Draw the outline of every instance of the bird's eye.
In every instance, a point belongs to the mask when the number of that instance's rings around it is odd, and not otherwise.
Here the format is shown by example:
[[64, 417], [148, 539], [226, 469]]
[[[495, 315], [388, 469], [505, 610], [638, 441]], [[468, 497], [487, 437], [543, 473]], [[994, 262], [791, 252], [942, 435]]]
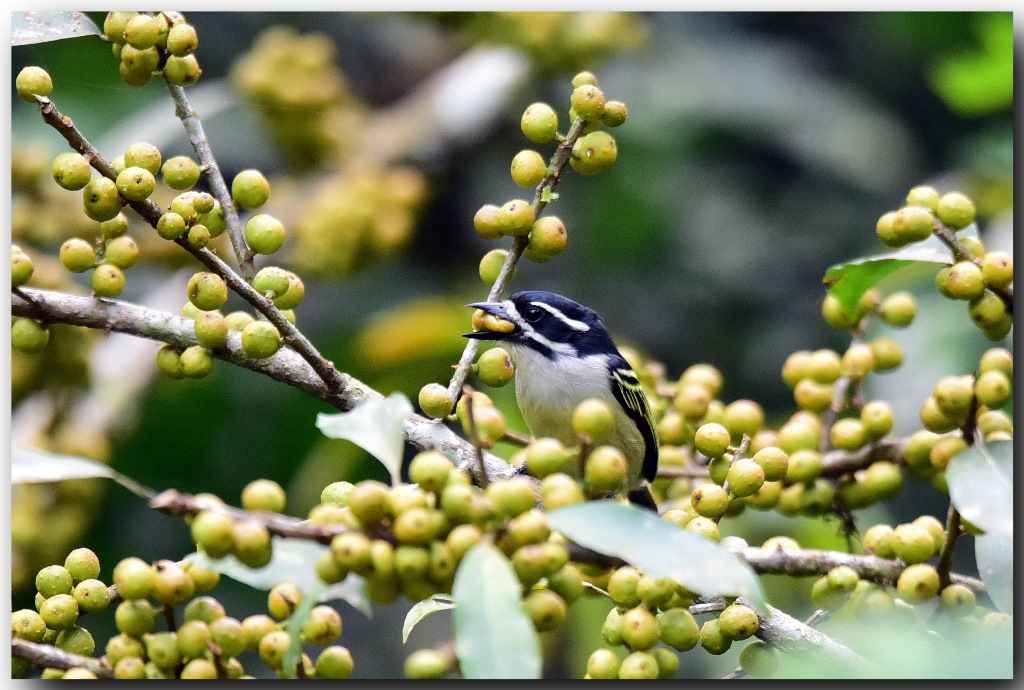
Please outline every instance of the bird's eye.
[[533, 323], [537, 322], [541, 317], [543, 313], [541, 309], [535, 306], [532, 306], [525, 309], [524, 314], [527, 321]]

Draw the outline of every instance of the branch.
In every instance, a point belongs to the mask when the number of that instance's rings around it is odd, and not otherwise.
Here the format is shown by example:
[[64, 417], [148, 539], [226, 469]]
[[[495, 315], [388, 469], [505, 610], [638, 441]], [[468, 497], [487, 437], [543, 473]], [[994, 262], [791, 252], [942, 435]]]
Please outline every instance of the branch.
[[224, 213], [229, 236], [242, 275], [246, 282], [252, 283], [255, 273], [252, 253], [248, 247], [235, 205], [206, 137], [201, 121], [192, 109], [186, 96], [184, 88], [167, 81], [168, 89], [175, 104], [175, 115], [180, 119], [200, 162], [214, 197], [218, 200]]
[[758, 638], [775, 646], [782, 652], [801, 653], [809, 653], [824, 659], [859, 677], [871, 676], [877, 673], [876, 665], [828, 636], [789, 616], [780, 610], [766, 604], [769, 614], [766, 618], [759, 616], [760, 623], [755, 634]]
[[[121, 301], [87, 296], [68, 295], [60, 292], [22, 287], [12, 291], [12, 315], [27, 316], [51, 322], [125, 333], [182, 347], [196, 345], [193, 320]], [[211, 352], [213, 356], [264, 375], [303, 391], [341, 411], [347, 411], [365, 399], [383, 399], [383, 395], [354, 377], [344, 375], [345, 385], [341, 390], [328, 387], [302, 356], [285, 347], [268, 359], [253, 359], [243, 354], [239, 333], [229, 332], [227, 346]], [[429, 420], [417, 414], [411, 414], [405, 419], [404, 428], [407, 441], [419, 450], [438, 450], [455, 460], [460, 468], [477, 474], [476, 449], [438, 420]], [[517, 470], [504, 460], [490, 453], [483, 453], [486, 479], [493, 480], [514, 475]]]
[[[562, 173], [570, 158], [573, 146], [586, 124], [584, 120], [577, 118], [574, 122], [564, 140], [557, 148], [549, 163], [550, 172], [538, 185], [535, 192], [535, 198], [532, 205], [535, 217], [539, 216], [544, 207], [549, 203], [546, 199], [557, 185]], [[528, 236], [515, 237], [511, 250], [487, 296], [487, 301], [495, 301], [501, 298], [510, 280], [513, 271], [528, 243]], [[457, 401], [464, 383], [479, 347], [479, 340], [469, 339], [448, 387], [449, 396]]]
[[879, 460], [885, 460], [898, 463], [902, 461], [906, 443], [903, 439], [892, 437], [886, 437], [853, 452], [840, 450], [829, 451], [822, 456], [822, 477], [835, 477], [847, 474], [866, 467]]
[[66, 670], [73, 668], [84, 668], [94, 673], [98, 678], [109, 679], [114, 678], [113, 670], [101, 660], [64, 651], [52, 645], [33, 642], [12, 636], [11, 643], [12, 657], [23, 659], [34, 667], [43, 668], [54, 668]]

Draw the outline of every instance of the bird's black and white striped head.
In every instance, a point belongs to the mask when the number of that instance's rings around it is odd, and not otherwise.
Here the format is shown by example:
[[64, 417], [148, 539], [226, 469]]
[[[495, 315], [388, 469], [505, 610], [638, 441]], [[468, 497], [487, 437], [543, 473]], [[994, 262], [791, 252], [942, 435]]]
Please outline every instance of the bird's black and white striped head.
[[481, 310], [492, 317], [477, 324], [478, 330], [465, 334], [469, 338], [499, 341], [528, 347], [549, 358], [557, 356], [582, 357], [593, 355], [619, 355], [599, 315], [591, 309], [563, 296], [545, 291], [523, 291], [502, 302], [484, 302], [467, 305]]

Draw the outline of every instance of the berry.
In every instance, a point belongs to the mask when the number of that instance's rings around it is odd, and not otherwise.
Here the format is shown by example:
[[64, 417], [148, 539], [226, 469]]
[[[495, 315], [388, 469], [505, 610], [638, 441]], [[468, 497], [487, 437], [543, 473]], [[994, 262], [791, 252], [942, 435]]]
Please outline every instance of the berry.
[[120, 268], [111, 264], [104, 263], [96, 267], [91, 278], [91, 287], [96, 295], [102, 297], [113, 298], [119, 295], [123, 290], [125, 283], [125, 278], [123, 273]]
[[493, 204], [485, 204], [475, 213], [473, 221], [475, 229], [479, 236], [488, 240], [494, 240], [499, 239], [502, 235], [502, 227], [499, 219], [501, 215], [501, 209], [497, 206]]
[[660, 639], [660, 627], [657, 620], [653, 614], [645, 608], [637, 606], [626, 611], [622, 615], [622, 638], [626, 645], [633, 651], [651, 649]]
[[144, 169], [152, 175], [156, 175], [160, 168], [162, 159], [162, 155], [157, 147], [151, 144], [144, 142], [135, 142], [126, 149], [124, 156], [125, 169], [133, 167], [139, 167]]
[[16, 89], [19, 96], [30, 103], [35, 103], [35, 95], [47, 97], [52, 93], [53, 85], [50, 75], [43, 68], [36, 66], [26, 66], [16, 76]]
[[1011, 397], [1011, 381], [1004, 372], [996, 370], [991, 370], [980, 374], [975, 383], [974, 390], [979, 403], [991, 409], [1001, 408]]
[[277, 251], [284, 243], [286, 236], [284, 225], [278, 220], [267, 214], [258, 214], [251, 217], [244, 227], [245, 238], [251, 249], [260, 254], [271, 254]]
[[966, 442], [958, 436], [945, 436], [936, 440], [931, 449], [929, 455], [929, 459], [932, 466], [938, 470], [944, 470], [955, 455], [967, 448]]
[[594, 84], [585, 83], [575, 87], [570, 98], [571, 107], [579, 117], [589, 121], [600, 120], [605, 108], [605, 94]]
[[934, 554], [934, 541], [930, 533], [923, 527], [911, 523], [907, 523], [896, 526], [892, 533], [892, 547], [895, 554], [908, 564], [921, 563], [927, 560]]
[[724, 634], [721, 629], [719, 619], [713, 618], [704, 622], [700, 629], [699, 637], [701, 645], [710, 653], [714, 655], [724, 654], [730, 647], [732, 643], [732, 639]]
[[123, 36], [125, 42], [134, 47], [141, 50], [153, 47], [156, 43], [161, 29], [153, 16], [145, 14], [140, 14], [131, 18], [125, 25]]
[[104, 261], [122, 269], [127, 269], [134, 265], [138, 258], [139, 252], [137, 243], [130, 237], [126, 235], [123, 235], [107, 241], [104, 252]]
[[693, 615], [685, 608], [671, 608], [659, 614], [657, 620], [659, 624], [660, 638], [662, 642], [681, 652], [694, 648], [699, 640], [699, 627]]
[[158, 234], [163, 238], [169, 240], [174, 240], [186, 233], [188, 229], [186, 225], [185, 220], [180, 214], [173, 212], [167, 212], [160, 216], [156, 228]]
[[104, 33], [108, 40], [115, 44], [125, 44], [124, 34], [128, 21], [139, 15], [139, 12], [133, 11], [117, 11], [108, 13], [104, 19], [103, 28]]
[[94, 220], [101, 222], [110, 220], [119, 214], [123, 205], [115, 182], [105, 177], [98, 177], [90, 180], [83, 189], [83, 209], [87, 216]]
[[618, 657], [612, 649], [604, 648], [600, 648], [593, 651], [588, 658], [586, 669], [586, 674], [589, 678], [596, 679], [617, 679], [620, 666], [620, 662]]
[[270, 184], [260, 171], [253, 169], [240, 171], [234, 178], [231, 185], [231, 192], [232, 198], [239, 207], [246, 210], [257, 209], [268, 201], [270, 194]]
[[182, 374], [186, 377], [191, 378], [202, 378], [206, 376], [212, 371], [213, 363], [213, 359], [209, 351], [200, 345], [187, 347], [181, 354], [179, 360]]
[[477, 360], [477, 374], [483, 384], [494, 387], [502, 387], [511, 381], [515, 371], [509, 354], [503, 348], [495, 347], [483, 353]]
[[917, 303], [913, 295], [908, 292], [897, 292], [890, 295], [881, 302], [880, 309], [880, 315], [888, 324], [898, 327], [906, 327], [911, 323], [916, 313]]
[[940, 604], [943, 610], [955, 617], [962, 617], [968, 615], [973, 612], [976, 604], [976, 598], [974, 592], [969, 588], [963, 585], [954, 583], [943, 588], [940, 594]]
[[850, 346], [843, 355], [840, 361], [841, 372], [843, 376], [856, 379], [860, 379], [867, 375], [874, 368], [875, 364], [873, 351], [869, 345], [862, 343], [850, 344]]
[[728, 447], [731, 439], [729, 432], [724, 425], [716, 423], [707, 423], [698, 427], [695, 433], [694, 442], [695, 448], [700, 452], [708, 457], [713, 458], [722, 456]]
[[188, 283], [187, 290], [189, 301], [197, 308], [204, 311], [210, 311], [218, 309], [226, 302], [228, 295], [227, 285], [219, 275], [208, 272], [201, 272], [193, 275]]
[[514, 182], [520, 187], [529, 188], [536, 187], [544, 178], [546, 174], [546, 163], [543, 158], [537, 151], [530, 149], [525, 149], [515, 155], [511, 164], [511, 175]]
[[529, 233], [529, 242], [524, 252], [524, 256], [535, 262], [542, 263], [560, 253], [567, 245], [567, 233], [564, 223], [558, 218], [554, 216], [544, 216], [535, 222]]
[[908, 243], [901, 234], [897, 232], [895, 223], [896, 215], [896, 211], [889, 211], [880, 216], [876, 224], [876, 235], [883, 244], [890, 247], [900, 247]]
[[970, 407], [973, 395], [973, 382], [970, 376], [956, 376], [948, 375], [942, 377], [936, 384], [933, 390], [933, 396], [940, 411], [951, 419], [958, 419], [967, 413]]
[[39, 607], [39, 613], [48, 628], [52, 630], [65, 630], [75, 625], [79, 615], [79, 609], [77, 603], [70, 594], [60, 593], [45, 599]]
[[72, 238], [65, 241], [60, 247], [59, 256], [61, 262], [67, 270], [78, 273], [93, 269], [96, 264], [96, 254], [91, 244], [79, 238]]
[[937, 204], [935, 212], [940, 221], [954, 230], [959, 230], [965, 228], [973, 222], [975, 215], [975, 208], [973, 202], [966, 196], [958, 192], [951, 192], [941, 196]]
[[770, 677], [779, 668], [780, 654], [776, 648], [768, 645], [764, 641], [757, 640], [744, 647], [739, 653], [739, 665], [745, 672], [753, 678], [761, 679]]
[[660, 670], [657, 659], [651, 652], [645, 651], [633, 651], [622, 660], [619, 669], [618, 678], [627, 680], [640, 679], [657, 679], [660, 674]]
[[526, 108], [521, 119], [521, 129], [528, 139], [536, 143], [543, 143], [553, 140], [557, 134], [558, 122], [557, 112], [546, 103], [536, 102]]
[[607, 403], [597, 398], [589, 398], [577, 405], [573, 412], [572, 419], [572, 425], [575, 432], [593, 442], [599, 442], [607, 438], [613, 429], [614, 419], [613, 411]]
[[940, 197], [939, 193], [934, 187], [928, 186], [917, 186], [910, 190], [906, 198], [906, 204], [909, 206], [921, 206], [933, 212], [937, 209]]
[[425, 415], [433, 419], [439, 419], [448, 416], [452, 411], [454, 407], [454, 401], [444, 386], [438, 383], [430, 383], [422, 387], [418, 396], [418, 401], [421, 409]]
[[859, 419], [851, 418], [845, 418], [836, 421], [830, 429], [830, 441], [835, 448], [851, 451], [855, 451], [862, 447], [868, 441], [868, 436], [865, 428]]
[[508, 256], [508, 251], [503, 249], [493, 249], [485, 254], [481, 260], [479, 266], [479, 275], [482, 281], [488, 285], [492, 285], [496, 282], [500, 272], [506, 261]]
[[587, 489], [598, 494], [621, 489], [626, 481], [628, 469], [628, 462], [623, 452], [614, 446], [603, 445], [596, 448], [588, 455], [585, 464], [584, 478]]
[[747, 639], [755, 633], [760, 623], [757, 613], [748, 607], [738, 604], [731, 604], [723, 610], [718, 619], [720, 630], [723, 634], [733, 640], [740, 640]]
[[759, 464], [750, 458], [740, 458], [732, 462], [727, 475], [727, 481], [729, 485], [729, 490], [734, 496], [741, 497], [749, 496], [757, 492], [765, 482], [765, 472]]
[[754, 454], [752, 460], [761, 467], [764, 473], [764, 480], [771, 482], [777, 481], [783, 479], [788, 468], [789, 460], [788, 455], [781, 449], [773, 446], [769, 446], [761, 449]]
[[542, 479], [555, 473], [562, 472], [570, 456], [563, 444], [554, 438], [539, 438], [530, 443], [525, 450], [525, 464], [530, 474]]
[[532, 591], [523, 598], [523, 606], [538, 632], [545, 632], [553, 630], [560, 626], [564, 621], [568, 611], [568, 607], [565, 601], [554, 592], [549, 589], [539, 589]]
[[938, 290], [947, 297], [955, 299], [971, 300], [981, 296], [985, 290], [985, 281], [982, 274], [982, 269], [972, 261], [960, 261], [947, 268], [941, 269], [937, 274], [935, 280]]
[[817, 413], [823, 412], [831, 406], [833, 392], [831, 384], [820, 383], [811, 378], [801, 379], [793, 391], [794, 400], [802, 409]]
[[576, 74], [572, 79], [571, 84], [574, 89], [584, 85], [591, 85], [596, 86], [598, 82], [596, 77], [591, 71], [583, 71]]
[[[991, 292], [987, 292], [969, 302], [968, 313], [973, 323], [983, 330], [996, 328], [1001, 325], [1008, 316], [1004, 302], [996, 295]], [[1012, 317], [1010, 323], [1012, 324]]]
[[197, 221], [208, 228], [211, 237], [216, 237], [223, 233], [226, 228], [226, 219], [223, 210], [220, 205], [219, 202], [215, 201], [213, 210], [199, 215]]
[[698, 384], [689, 384], [681, 387], [673, 402], [674, 407], [688, 420], [698, 420], [704, 417], [707, 413], [712, 396], [706, 387]]
[[893, 548], [894, 538], [894, 529], [888, 525], [882, 524], [876, 524], [868, 528], [865, 532], [863, 538], [863, 544], [866, 551], [882, 558], [891, 558], [895, 556], [895, 552]]
[[822, 461], [821, 454], [815, 450], [803, 448], [790, 453], [785, 478], [786, 482], [811, 482], [820, 475], [822, 468]]
[[104, 583], [97, 579], [85, 579], [78, 583], [72, 591], [72, 595], [78, 605], [81, 612], [97, 612], [106, 609], [110, 602], [110, 596], [108, 588]]
[[55, 647], [69, 653], [84, 656], [91, 656], [95, 651], [95, 642], [91, 634], [84, 628], [76, 625], [62, 630], [56, 638]]
[[298, 276], [290, 272], [288, 274], [289, 285], [287, 290], [283, 293], [272, 299], [274, 303], [279, 309], [286, 310], [293, 309], [301, 303], [304, 297], [305, 291], [305, 287], [303, 282]]
[[884, 436], [892, 430], [894, 422], [894, 413], [892, 407], [886, 400], [874, 400], [865, 404], [861, 410], [859, 419], [869, 440], [875, 440]]
[[224, 347], [227, 341], [228, 326], [225, 317], [216, 311], [202, 311], [195, 316], [194, 325], [194, 332], [200, 345], [211, 350]]
[[989, 287], [997, 288], [1005, 288], [1013, 283], [1013, 257], [1006, 252], [996, 251], [985, 253], [981, 269], [984, 280]]
[[199, 181], [201, 170], [198, 164], [188, 156], [178, 156], [169, 159], [163, 163], [161, 170], [162, 179], [169, 188], [179, 191], [185, 191], [190, 189]]
[[918, 206], [906, 206], [896, 211], [892, 221], [892, 230], [902, 245], [924, 240], [930, 236], [933, 230], [934, 217], [930, 211]]
[[246, 356], [256, 359], [268, 358], [277, 352], [281, 345], [281, 337], [276, 327], [266, 321], [259, 320], [251, 322], [242, 329], [241, 336], [242, 349]]
[[606, 101], [604, 111], [601, 116], [602, 124], [609, 127], [616, 127], [622, 125], [626, 120], [628, 116], [628, 110], [624, 102], [618, 101]]
[[504, 204], [499, 210], [496, 218], [497, 224], [501, 230], [502, 234], [510, 236], [523, 236], [528, 235], [535, 221], [535, 213], [531, 204], [525, 200], [515, 199]]
[[903, 352], [899, 345], [891, 339], [882, 337], [874, 339], [869, 343], [874, 359], [874, 367], [877, 372], [888, 371], [897, 367], [902, 364], [903, 358]]
[[764, 412], [760, 405], [752, 400], [740, 399], [727, 404], [722, 412], [721, 423], [729, 430], [732, 440], [739, 442], [743, 435], [752, 437], [760, 429], [764, 422]]
[[202, 71], [194, 55], [191, 54], [179, 57], [173, 55], [168, 57], [164, 69], [164, 75], [171, 84], [184, 87], [189, 86], [197, 82], [201, 75]]
[[69, 190], [80, 190], [90, 181], [92, 170], [86, 158], [77, 152], [64, 152], [55, 157], [52, 164], [52, 177], [63, 188]]
[[596, 131], [579, 138], [573, 146], [570, 164], [579, 174], [590, 175], [596, 175], [610, 168], [614, 163], [617, 157], [617, 145], [615, 139], [605, 131]]
[[1013, 374], [1013, 356], [1011, 352], [1004, 348], [998, 347], [988, 349], [980, 358], [978, 370], [980, 374], [993, 370], [997, 370], [1012, 378]]
[[170, 55], [177, 57], [184, 57], [193, 53], [198, 48], [198, 38], [196, 30], [192, 25], [182, 22], [171, 27], [167, 34], [166, 41], [166, 48]]
[[908, 603], [913, 604], [924, 603], [938, 594], [940, 585], [938, 573], [933, 566], [921, 563], [908, 566], [900, 575], [897, 582], [897, 589], [902, 599]]
[[336, 645], [325, 648], [319, 655], [315, 665], [316, 677], [320, 679], [345, 679], [350, 676], [354, 668], [354, 662], [348, 648]]
[[123, 198], [129, 201], [141, 201], [149, 197], [155, 189], [156, 183], [155, 179], [149, 171], [139, 167], [129, 167], [118, 174], [116, 184], [118, 191]]

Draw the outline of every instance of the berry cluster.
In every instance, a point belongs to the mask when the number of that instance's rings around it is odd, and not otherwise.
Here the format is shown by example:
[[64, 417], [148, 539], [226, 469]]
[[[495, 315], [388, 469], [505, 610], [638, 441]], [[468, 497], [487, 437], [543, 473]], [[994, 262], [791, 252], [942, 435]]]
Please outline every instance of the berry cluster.
[[142, 13], [135, 11], [114, 11], [107, 14], [103, 26], [105, 36], [112, 43], [114, 56], [120, 60], [119, 68], [122, 79], [131, 86], [139, 87], [148, 84], [155, 73], [162, 73], [169, 83], [179, 86], [189, 86], [197, 82], [202, 72], [195, 54], [198, 44], [198, 36], [194, 27], [187, 23], [183, 15], [177, 12]]

